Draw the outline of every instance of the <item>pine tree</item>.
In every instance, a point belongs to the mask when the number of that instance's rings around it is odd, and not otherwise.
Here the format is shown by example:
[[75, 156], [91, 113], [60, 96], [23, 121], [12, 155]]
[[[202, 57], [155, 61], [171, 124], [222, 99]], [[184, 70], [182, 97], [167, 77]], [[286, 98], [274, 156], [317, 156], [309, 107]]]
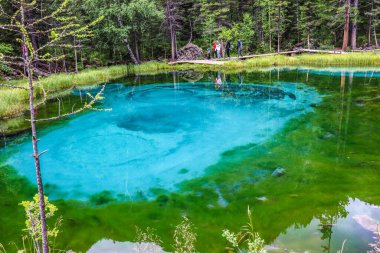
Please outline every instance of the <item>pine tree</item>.
[[345, 0], [345, 6], [344, 4], [345, 13], [344, 32], [343, 37], [343, 41], [342, 50], [345, 51], [347, 50], [349, 37], [349, 31], [350, 17], [351, 5], [351, 1], [349, 0]]
[[273, 18], [275, 26], [274, 28], [277, 38], [277, 52], [281, 52], [281, 45], [282, 41], [281, 40], [286, 28], [288, 17], [284, 14], [286, 14], [286, 9], [289, 3], [287, 0], [275, 0], [275, 9]]

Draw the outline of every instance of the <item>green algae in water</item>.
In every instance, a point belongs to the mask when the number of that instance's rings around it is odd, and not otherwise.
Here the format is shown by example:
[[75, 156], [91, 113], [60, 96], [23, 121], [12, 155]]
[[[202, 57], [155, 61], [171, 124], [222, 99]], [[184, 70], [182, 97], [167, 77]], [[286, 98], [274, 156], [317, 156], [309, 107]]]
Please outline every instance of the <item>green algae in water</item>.
[[[346, 252], [364, 252], [373, 235], [353, 219], [353, 215], [364, 215], [379, 220], [378, 209], [365, 204], [379, 205], [379, 161], [380, 153], [378, 144], [380, 140], [378, 132], [380, 109], [376, 99], [379, 95], [379, 79], [371, 77], [356, 77], [354, 73], [329, 76], [298, 71], [276, 72], [278, 71], [245, 74], [221, 77], [238, 83], [242, 78], [244, 83], [263, 83], [277, 85], [284, 83], [303, 83], [315, 88], [322, 94], [326, 95], [322, 103], [318, 104], [312, 112], [291, 120], [276, 134], [264, 142], [257, 144], [253, 143], [231, 149], [223, 154], [219, 161], [207, 168], [203, 176], [183, 182], [173, 194], [156, 189], [157, 200], [121, 201], [103, 203], [99, 206], [85, 202], [64, 200], [55, 201], [65, 219], [59, 243], [60, 248], [73, 249], [80, 251], [85, 251], [102, 238], [110, 238], [117, 241], [134, 241], [134, 225], [141, 227], [154, 227], [163, 238], [165, 249], [170, 250], [172, 231], [184, 213], [195, 223], [199, 237], [197, 249], [202, 252], [223, 252], [226, 245], [221, 235], [221, 230], [225, 228], [238, 229], [245, 221], [245, 210], [249, 204], [254, 212], [256, 228], [263, 236], [267, 243], [280, 248], [291, 248], [298, 251], [322, 252], [325, 248], [333, 252], [339, 249], [343, 240], [347, 239]], [[14, 203], [26, 198], [31, 190], [24, 190], [16, 185], [17, 191], [1, 187], [2, 197], [10, 196], [10, 191], [14, 192], [12, 202], [1, 200], [1, 210], [7, 214], [1, 217], [1, 241], [16, 240], [22, 226], [22, 217], [13, 214], [18, 208]], [[285, 174], [279, 178], [270, 174], [278, 167], [285, 168]], [[1, 175], [1, 183], [6, 185], [10, 185], [9, 175]], [[214, 80], [214, 73], [205, 74], [203, 81]], [[156, 79], [168, 80], [161, 76]], [[296, 237], [300, 240], [289, 240]]]

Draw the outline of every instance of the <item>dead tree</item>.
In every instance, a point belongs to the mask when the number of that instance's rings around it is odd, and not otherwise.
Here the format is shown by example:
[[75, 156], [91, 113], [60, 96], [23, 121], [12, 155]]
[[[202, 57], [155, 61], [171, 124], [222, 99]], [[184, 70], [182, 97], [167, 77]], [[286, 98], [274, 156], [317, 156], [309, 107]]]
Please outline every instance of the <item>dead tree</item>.
[[165, 21], [164, 23], [170, 34], [171, 54], [171, 61], [175, 61], [177, 57], [177, 40], [176, 35], [177, 31], [181, 28], [180, 21], [181, 18], [179, 14], [179, 9], [178, 7], [179, 3], [175, 0], [166, 0], [165, 3]]
[[[36, 116], [35, 89], [39, 87], [38, 83], [34, 79], [34, 66], [36, 62], [52, 62], [64, 58], [64, 55], [54, 56], [44, 52], [47, 48], [55, 47], [70, 48], [74, 46], [65, 43], [65, 39], [79, 35], [85, 37], [90, 27], [101, 21], [102, 17], [87, 25], [81, 26], [65, 16], [70, 0], [64, 0], [56, 9], [49, 13], [38, 9], [39, 7], [36, 1], [28, 0], [11, 0], [16, 12], [9, 16], [0, 6], [0, 16], [9, 23], [4, 24], [0, 24], [0, 29], [10, 31], [17, 36], [22, 48], [22, 57], [16, 56], [1, 56], [0, 61], [8, 60], [14, 62], [21, 62], [25, 68], [28, 85], [24, 87], [15, 87], [27, 90], [29, 95], [29, 102], [30, 120], [33, 151], [33, 157], [35, 166], [39, 198], [39, 202], [41, 225], [41, 237], [42, 245], [35, 248], [40, 253], [41, 248], [43, 253], [49, 253], [48, 239], [46, 221], [44, 193], [41, 171], [40, 157], [47, 151], [39, 152], [36, 124]], [[36, 49], [32, 42], [32, 38], [36, 36], [45, 37], [47, 42]], [[44, 13], [43, 17], [37, 17], [31, 22], [26, 22], [26, 17], [32, 13]], [[44, 30], [35, 29], [41, 24], [45, 24], [47, 28]]]

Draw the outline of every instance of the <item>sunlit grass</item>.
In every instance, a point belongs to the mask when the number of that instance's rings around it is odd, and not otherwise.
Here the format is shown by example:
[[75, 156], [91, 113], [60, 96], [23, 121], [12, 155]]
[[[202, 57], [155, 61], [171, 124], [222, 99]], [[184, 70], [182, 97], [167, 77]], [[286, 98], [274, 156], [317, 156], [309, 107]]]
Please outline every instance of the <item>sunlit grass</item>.
[[318, 66], [322, 67], [329, 66], [380, 66], [380, 54], [376, 53], [353, 53], [351, 54], [338, 54], [334, 55], [330, 54], [306, 54], [294, 56], [283, 56], [285, 55], [263, 57], [253, 58], [243, 62], [235, 62], [227, 63], [227, 66], [257, 67], [280, 66]]

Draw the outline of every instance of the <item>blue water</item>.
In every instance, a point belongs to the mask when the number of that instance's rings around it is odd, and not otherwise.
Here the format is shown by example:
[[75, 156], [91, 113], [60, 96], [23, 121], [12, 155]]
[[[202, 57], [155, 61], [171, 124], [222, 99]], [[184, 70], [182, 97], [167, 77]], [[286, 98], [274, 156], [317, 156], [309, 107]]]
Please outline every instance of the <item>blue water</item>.
[[[72, 118], [61, 127], [48, 128], [41, 132], [40, 150], [50, 150], [42, 158], [42, 171], [44, 182], [50, 185], [52, 192], [49, 196], [55, 198], [64, 198], [87, 199], [90, 195], [104, 191], [109, 191], [132, 198], [142, 194], [147, 197], [152, 197], [151, 188], [162, 188], [169, 191], [176, 191], [179, 182], [203, 175], [206, 168], [219, 160], [222, 153], [235, 147], [253, 143], [259, 144], [267, 141], [290, 120], [313, 110], [313, 106], [321, 101], [321, 97], [316, 90], [303, 84], [289, 83], [277, 83], [273, 86], [263, 85], [227, 85], [208, 83], [180, 83], [175, 85], [164, 83], [131, 87], [120, 84], [108, 85], [104, 94], [105, 98], [100, 106], [104, 108], [112, 108], [112, 111], [91, 111]], [[12, 153], [7, 163], [15, 167], [21, 175], [25, 176], [32, 182], [36, 182], [30, 142], [26, 141], [6, 148]]]

